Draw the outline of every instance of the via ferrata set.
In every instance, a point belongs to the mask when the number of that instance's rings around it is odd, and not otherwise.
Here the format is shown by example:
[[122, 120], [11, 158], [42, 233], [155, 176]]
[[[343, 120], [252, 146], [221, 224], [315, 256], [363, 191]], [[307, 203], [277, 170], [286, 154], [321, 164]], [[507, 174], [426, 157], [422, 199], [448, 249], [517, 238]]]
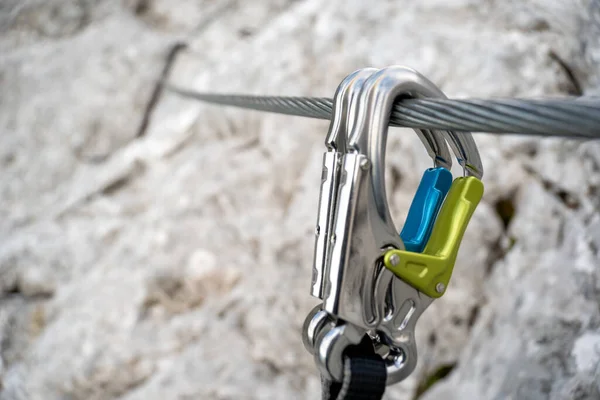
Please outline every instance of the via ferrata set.
[[[470, 219], [483, 194], [483, 169], [477, 147], [470, 133], [441, 131], [415, 130], [433, 161], [432, 167], [425, 170], [400, 235], [390, 216], [385, 186], [385, 153], [390, 115], [394, 102], [399, 98], [447, 98], [435, 85], [417, 72], [405, 67], [394, 66], [379, 70], [367, 68], [356, 71], [346, 77], [336, 91], [333, 106], [333, 115], [326, 140], [317, 222], [311, 295], [323, 301], [307, 315], [303, 329], [303, 340], [306, 348], [314, 357], [325, 384], [338, 385], [337, 393], [350, 390], [352, 385], [369, 386], [368, 375], [375, 369], [376, 378], [384, 381], [383, 387], [402, 381], [412, 373], [417, 363], [417, 352], [414, 330], [419, 317], [435, 299], [441, 297], [448, 287], [461, 241]], [[453, 179], [451, 171], [452, 161], [448, 144], [463, 170], [463, 176]], [[361, 359], [364, 354], [352, 350], [366, 348], [368, 354]], [[362, 375], [360, 385], [356, 383], [357, 375]]]

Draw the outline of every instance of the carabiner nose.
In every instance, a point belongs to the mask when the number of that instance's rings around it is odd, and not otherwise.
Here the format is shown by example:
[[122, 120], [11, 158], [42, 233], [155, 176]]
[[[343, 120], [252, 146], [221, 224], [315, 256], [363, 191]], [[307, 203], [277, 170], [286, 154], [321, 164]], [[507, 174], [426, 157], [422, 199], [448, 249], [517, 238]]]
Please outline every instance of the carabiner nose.
[[[451, 131], [442, 131], [446, 138], [459, 163], [462, 167], [464, 172], [464, 176], [471, 176], [481, 180], [483, 176], [483, 166], [477, 146], [470, 132], [464, 132], [458, 133]], [[443, 98], [447, 98], [444, 94]]]
[[331, 150], [336, 150], [342, 153], [346, 152], [347, 137], [355, 122], [356, 117], [355, 113], [357, 100], [364, 81], [376, 71], [376, 68], [362, 68], [351, 73], [344, 78], [336, 90], [333, 101], [333, 108], [331, 121], [325, 142], [326, 147]]

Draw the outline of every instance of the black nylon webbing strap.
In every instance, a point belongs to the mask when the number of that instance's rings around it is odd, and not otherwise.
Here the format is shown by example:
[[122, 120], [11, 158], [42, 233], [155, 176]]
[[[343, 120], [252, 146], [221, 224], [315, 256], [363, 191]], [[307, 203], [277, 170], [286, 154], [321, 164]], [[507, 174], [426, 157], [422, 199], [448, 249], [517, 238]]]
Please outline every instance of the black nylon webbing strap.
[[359, 345], [349, 347], [345, 353], [343, 382], [338, 382], [322, 379], [322, 384], [323, 400], [380, 400], [384, 393], [386, 385], [387, 374], [384, 360], [380, 356], [375, 353], [374, 349], [369, 337], [365, 336], [363, 340]]

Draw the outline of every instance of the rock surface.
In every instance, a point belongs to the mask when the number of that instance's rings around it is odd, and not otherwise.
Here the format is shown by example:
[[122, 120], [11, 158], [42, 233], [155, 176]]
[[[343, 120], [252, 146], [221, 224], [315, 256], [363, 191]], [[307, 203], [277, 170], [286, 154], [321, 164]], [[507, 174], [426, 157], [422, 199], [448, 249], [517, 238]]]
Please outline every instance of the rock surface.
[[[178, 42], [188, 45], [173, 58], [169, 81], [191, 89], [264, 94], [329, 96], [346, 73], [361, 67], [401, 64], [413, 67], [438, 84], [449, 97], [550, 96], [600, 92], [600, 1], [417, 0], [379, 3], [376, 8], [363, 1], [267, 0], [261, 2], [168, 0], [6, 0], [0, 3], [0, 166], [0, 400], [291, 399], [319, 398], [319, 379], [312, 359], [302, 348], [300, 330], [304, 317], [316, 302], [308, 293], [325, 122], [203, 105], [164, 92], [151, 111], [147, 105], [170, 48]], [[419, 366], [409, 379], [387, 390], [387, 399], [414, 399], [425, 381], [442, 370], [450, 373], [419, 396], [423, 399], [600, 399], [600, 144], [548, 139], [505, 137], [475, 134], [486, 168], [486, 193], [466, 233], [448, 293], [425, 313], [418, 326]], [[430, 164], [417, 138], [410, 130], [393, 129], [388, 148], [390, 194], [395, 220], [403, 220], [423, 169]], [[558, 60], [566, 60], [577, 82], [572, 81]]]

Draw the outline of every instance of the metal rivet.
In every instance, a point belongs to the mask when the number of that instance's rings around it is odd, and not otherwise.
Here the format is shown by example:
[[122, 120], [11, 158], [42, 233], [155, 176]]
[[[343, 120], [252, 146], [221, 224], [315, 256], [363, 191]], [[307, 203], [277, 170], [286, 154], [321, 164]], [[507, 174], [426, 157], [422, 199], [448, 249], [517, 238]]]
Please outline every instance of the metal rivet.
[[400, 257], [397, 255], [399, 254], [392, 254], [389, 259], [390, 264], [393, 266], [397, 266], [400, 262]]
[[365, 170], [369, 169], [371, 164], [369, 160], [365, 158], [361, 160], [360, 165], [361, 169]]
[[440, 282], [441, 283], [437, 283], [435, 288], [438, 293], [443, 293], [445, 289], [445, 285], [444, 284]]
[[321, 226], [317, 225], [315, 231], [315, 235], [318, 236], [320, 235], [320, 227]]

